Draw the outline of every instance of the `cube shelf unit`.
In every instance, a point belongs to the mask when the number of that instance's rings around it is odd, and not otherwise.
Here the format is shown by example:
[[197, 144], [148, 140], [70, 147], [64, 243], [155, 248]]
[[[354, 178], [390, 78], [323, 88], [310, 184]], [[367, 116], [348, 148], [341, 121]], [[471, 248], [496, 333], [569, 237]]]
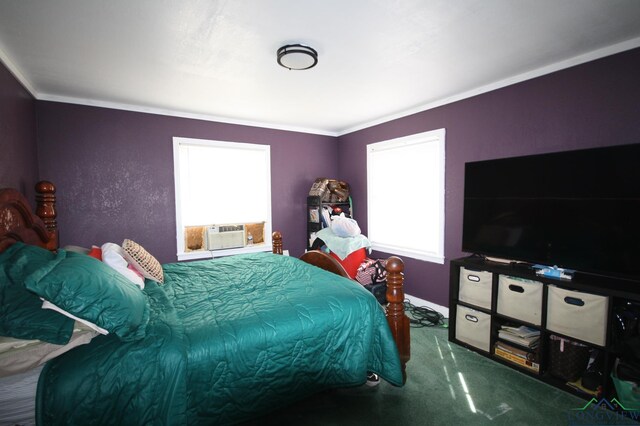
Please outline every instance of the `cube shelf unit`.
[[[616, 312], [631, 305], [640, 307], [640, 282], [578, 273], [570, 280], [539, 276], [527, 265], [519, 263], [499, 263], [475, 256], [450, 261], [450, 303], [449, 340], [542, 381], [586, 399], [597, 397], [614, 398], [616, 394], [611, 375], [616, 360], [620, 355], [620, 346], [615, 331]], [[598, 390], [590, 393], [576, 386], [580, 379], [568, 379], [564, 372], [574, 376], [586, 372], [584, 353], [593, 358], [598, 354], [602, 363], [601, 376], [597, 376]], [[540, 332], [539, 346], [534, 349], [505, 340], [498, 335], [502, 326], [525, 326]], [[505, 354], [504, 345], [510, 346], [514, 351]], [[528, 352], [530, 362], [523, 362]]]

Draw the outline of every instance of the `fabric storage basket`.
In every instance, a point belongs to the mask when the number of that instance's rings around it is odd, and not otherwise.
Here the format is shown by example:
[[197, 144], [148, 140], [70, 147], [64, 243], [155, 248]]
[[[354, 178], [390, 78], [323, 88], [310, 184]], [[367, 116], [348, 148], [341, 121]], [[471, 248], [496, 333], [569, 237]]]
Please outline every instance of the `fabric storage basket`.
[[547, 320], [546, 329], [601, 346], [606, 345], [607, 319], [609, 297], [565, 289], [552, 285], [548, 285]]
[[536, 281], [500, 275], [498, 283], [497, 308], [497, 313], [537, 325], [541, 325], [541, 316], [543, 287], [542, 283]]
[[493, 275], [491, 272], [470, 270], [463, 267], [460, 268], [459, 290], [458, 299], [464, 302], [483, 308], [490, 309], [491, 307], [492, 289], [492, 279]]
[[458, 305], [456, 315], [455, 335], [457, 340], [461, 341], [487, 352], [490, 352], [490, 331], [491, 315], [471, 309], [467, 307]]
[[550, 338], [550, 349], [549, 351], [551, 364], [550, 367], [550, 373], [554, 376], [570, 382], [577, 380], [587, 368], [590, 355], [590, 347], [571, 340], [562, 338], [553, 334]]

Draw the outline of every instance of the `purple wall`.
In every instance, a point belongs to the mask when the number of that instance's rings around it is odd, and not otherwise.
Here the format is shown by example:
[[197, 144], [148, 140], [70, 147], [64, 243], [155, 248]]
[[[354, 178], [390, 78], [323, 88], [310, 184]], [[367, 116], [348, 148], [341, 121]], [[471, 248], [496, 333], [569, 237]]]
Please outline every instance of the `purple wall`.
[[38, 161], [36, 140], [35, 99], [14, 77], [0, 61], [0, 188], [9, 187], [18, 189], [27, 196], [34, 206], [35, 184], [38, 178]]
[[[61, 244], [87, 245], [132, 238], [145, 246], [164, 263], [176, 260], [172, 137], [177, 136], [270, 144], [272, 151], [273, 226], [285, 234], [285, 247], [294, 255], [302, 254], [305, 246], [305, 201], [308, 190], [315, 177], [330, 176], [346, 180], [351, 184], [356, 216], [363, 231], [367, 232], [366, 205], [366, 144], [439, 128], [446, 127], [446, 207], [445, 254], [447, 260], [462, 256], [461, 245], [464, 163], [469, 161], [600, 146], [640, 142], [640, 48], [619, 54], [346, 135], [338, 138], [59, 103], [35, 101], [4, 67], [0, 66], [0, 150], [9, 154], [0, 156], [0, 186], [18, 187], [32, 197], [36, 179], [51, 179], [58, 187]], [[405, 258], [408, 293], [447, 306], [449, 263], [438, 265]], [[394, 200], [401, 209], [403, 200]], [[34, 102], [37, 120], [34, 124]]]
[[[297, 257], [304, 252], [306, 228], [306, 195], [316, 177], [337, 174], [337, 139], [331, 137], [117, 110], [50, 102], [37, 102], [38, 146], [40, 161], [40, 176], [55, 183], [58, 190], [58, 217], [61, 245], [71, 244], [88, 246], [109, 241], [121, 243], [124, 238], [130, 238], [141, 244], [161, 262], [176, 262], [175, 210], [172, 140], [174, 136], [265, 144], [271, 145], [273, 229], [283, 232], [285, 248]], [[217, 184], [233, 184], [233, 182], [221, 182]]]
[[[338, 159], [340, 178], [351, 183], [358, 222], [365, 233], [367, 229], [366, 210], [366, 144], [440, 128], [446, 128], [446, 192], [445, 265], [439, 265], [405, 258], [408, 294], [448, 307], [449, 260], [463, 256], [461, 251], [464, 172], [464, 163], [470, 161], [620, 144], [640, 143], [640, 48], [619, 54], [426, 111], [339, 137]], [[398, 208], [402, 208], [402, 200], [395, 200], [390, 199]]]

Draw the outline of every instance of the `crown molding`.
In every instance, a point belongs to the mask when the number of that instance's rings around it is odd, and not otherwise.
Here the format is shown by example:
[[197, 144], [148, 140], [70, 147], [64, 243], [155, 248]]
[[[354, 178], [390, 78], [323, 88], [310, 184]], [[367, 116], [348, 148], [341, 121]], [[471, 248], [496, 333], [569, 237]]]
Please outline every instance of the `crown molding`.
[[28, 79], [22, 74], [17, 66], [10, 58], [0, 41], [0, 60], [14, 77], [34, 98], [38, 99], [38, 93]]
[[371, 127], [432, 109], [492, 91], [558, 71], [618, 53], [640, 47], [640, 37], [598, 49], [543, 67], [464, 92], [444, 98], [413, 108], [389, 115], [348, 128], [337, 132], [338, 137]]
[[184, 112], [180, 111], [120, 103], [53, 95], [39, 92], [19, 69], [0, 43], [0, 59], [10, 72], [36, 100], [40, 100], [98, 107], [192, 119], [238, 125], [327, 136], [338, 137], [415, 114], [479, 95], [568, 68], [636, 48], [640, 47], [640, 37], [636, 38], [598, 49], [546, 66], [464, 92], [434, 101], [396, 113], [388, 115], [337, 131], [331, 131], [320, 129], [239, 119], [228, 117]]
[[40, 94], [37, 98], [38, 100], [73, 104], [106, 108], [120, 110], [152, 114], [222, 123], [286, 131], [337, 137], [337, 133], [318, 129], [271, 123], [247, 120], [204, 114], [191, 113], [173, 110], [120, 103], [95, 100], [46, 94]]

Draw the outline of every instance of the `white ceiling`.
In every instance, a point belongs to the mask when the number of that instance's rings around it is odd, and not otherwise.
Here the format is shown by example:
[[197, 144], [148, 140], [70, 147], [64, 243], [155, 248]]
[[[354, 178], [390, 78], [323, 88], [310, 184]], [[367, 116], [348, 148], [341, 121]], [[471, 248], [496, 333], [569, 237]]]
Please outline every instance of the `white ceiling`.
[[[0, 58], [37, 99], [69, 102], [332, 135], [338, 135], [628, 49], [640, 46], [640, 0], [209, 0], [0, 0]], [[317, 67], [304, 71], [289, 71], [276, 64], [276, 49], [286, 43], [307, 43], [320, 53]]]

